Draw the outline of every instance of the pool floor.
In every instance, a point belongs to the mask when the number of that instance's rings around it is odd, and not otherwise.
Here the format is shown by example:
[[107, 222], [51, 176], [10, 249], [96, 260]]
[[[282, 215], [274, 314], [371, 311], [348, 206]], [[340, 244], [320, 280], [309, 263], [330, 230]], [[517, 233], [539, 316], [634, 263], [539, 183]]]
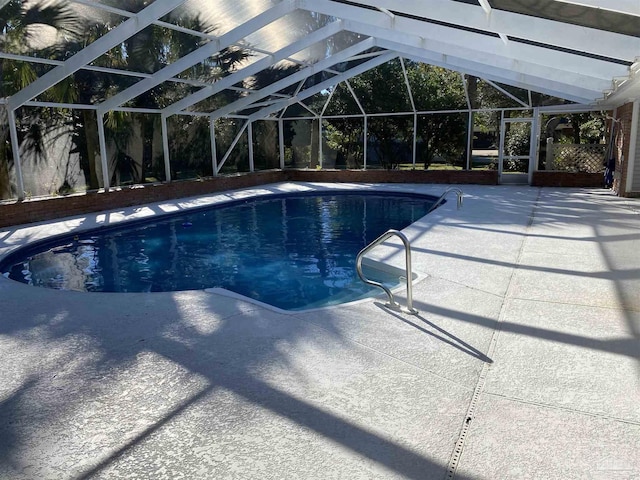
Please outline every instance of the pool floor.
[[[414, 285], [414, 304], [421, 314], [409, 317], [382, 308], [383, 298], [307, 312], [283, 313], [235, 298], [204, 291], [124, 294], [63, 292], [31, 287], [1, 277], [0, 352], [4, 366], [0, 372], [0, 478], [23, 479], [205, 478], [406, 479], [633, 479], [640, 471], [640, 409], [640, 255], [640, 200], [618, 198], [598, 189], [549, 189], [520, 186], [463, 186], [465, 201], [461, 211], [451, 201], [404, 231], [412, 243], [414, 268], [429, 275]], [[171, 208], [163, 205], [0, 231], [0, 255], [26, 240], [59, 231]], [[328, 188], [324, 185], [282, 183], [229, 193], [225, 196], [250, 195], [254, 192]], [[443, 185], [382, 185], [381, 187], [440, 195]], [[403, 258], [392, 250], [380, 252], [390, 264], [400, 265]]]

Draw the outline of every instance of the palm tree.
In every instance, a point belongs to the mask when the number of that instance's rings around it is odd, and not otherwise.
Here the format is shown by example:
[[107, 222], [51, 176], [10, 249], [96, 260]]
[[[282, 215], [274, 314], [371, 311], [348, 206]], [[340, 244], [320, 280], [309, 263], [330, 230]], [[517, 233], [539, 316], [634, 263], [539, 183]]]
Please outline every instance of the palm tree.
[[[33, 41], [42, 30], [48, 27], [71, 38], [80, 32], [80, 22], [73, 12], [62, 2], [43, 2], [29, 3], [18, 0], [8, 0], [0, 9], [0, 51], [10, 53], [45, 58], [59, 58], [61, 51], [58, 43], [42, 48], [32, 48]], [[42, 109], [30, 109], [30, 115], [19, 121], [18, 136], [20, 141], [37, 159], [41, 157], [44, 149], [43, 140], [45, 131], [53, 125], [58, 124], [60, 120], [59, 114]], [[6, 97], [14, 94], [31, 83], [40, 75], [44, 73], [44, 68], [40, 65], [24, 61], [0, 59], [0, 97]], [[12, 198], [17, 192], [12, 191], [10, 176], [13, 160], [8, 128], [8, 121], [6, 109], [0, 107], [0, 199]], [[68, 82], [62, 82], [44, 96], [57, 96], [64, 101], [74, 96], [68, 87]]]

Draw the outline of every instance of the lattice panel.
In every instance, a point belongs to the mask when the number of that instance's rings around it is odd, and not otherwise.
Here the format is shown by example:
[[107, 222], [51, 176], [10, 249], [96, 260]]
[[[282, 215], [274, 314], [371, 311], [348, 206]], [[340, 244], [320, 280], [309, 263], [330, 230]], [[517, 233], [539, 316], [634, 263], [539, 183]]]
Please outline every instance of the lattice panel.
[[554, 163], [553, 170], [557, 170], [573, 172], [599, 173], [604, 171], [604, 158], [606, 150], [606, 145], [600, 144], [553, 144], [553, 153]]

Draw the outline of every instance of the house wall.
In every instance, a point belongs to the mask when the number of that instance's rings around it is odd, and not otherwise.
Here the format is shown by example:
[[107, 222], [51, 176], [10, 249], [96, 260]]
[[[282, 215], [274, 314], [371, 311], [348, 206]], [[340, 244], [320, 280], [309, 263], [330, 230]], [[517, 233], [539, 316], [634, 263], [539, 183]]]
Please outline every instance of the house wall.
[[[635, 183], [635, 190], [627, 189], [628, 185], [627, 179], [630, 171], [631, 162], [635, 162], [635, 166], [640, 165], [640, 148], [632, 147], [632, 143], [636, 143], [640, 137], [637, 133], [633, 135], [633, 127], [639, 128], [640, 122], [636, 121], [634, 125], [634, 103], [630, 102], [617, 108], [616, 112], [617, 126], [614, 142], [614, 151], [616, 159], [616, 167], [612, 189], [618, 196], [640, 196], [640, 181]], [[634, 178], [638, 168], [633, 168]], [[631, 154], [634, 158], [630, 158]]]
[[630, 144], [630, 151], [634, 152], [633, 158], [627, 167], [627, 172], [626, 195], [629, 196], [640, 196], [640, 145], [638, 145], [640, 142], [640, 101], [638, 101], [639, 105], [636, 106], [636, 116], [637, 120], [635, 123], [635, 149], [632, 149]]

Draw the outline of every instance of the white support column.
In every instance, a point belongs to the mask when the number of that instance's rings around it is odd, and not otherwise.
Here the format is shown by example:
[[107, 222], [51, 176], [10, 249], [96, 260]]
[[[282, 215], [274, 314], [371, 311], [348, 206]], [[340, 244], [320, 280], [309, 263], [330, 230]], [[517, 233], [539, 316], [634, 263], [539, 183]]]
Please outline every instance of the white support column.
[[538, 141], [538, 136], [539, 112], [537, 107], [534, 110], [532, 121], [530, 127], [530, 146], [529, 157], [528, 180], [528, 184], [532, 185], [533, 173], [537, 168], [537, 164]]
[[322, 130], [323, 132], [323, 125], [322, 118], [321, 116], [318, 118], [319, 126], [318, 130], [319, 134], [318, 155], [319, 156], [318, 160], [318, 164], [322, 169], [323, 165], [323, 135]]
[[163, 147], [163, 151], [165, 171], [165, 181], [170, 183], [172, 179], [171, 170], [171, 162], [169, 144], [168, 137], [167, 116], [163, 114], [161, 116], [161, 126]]
[[285, 165], [285, 156], [284, 133], [284, 122], [282, 118], [279, 118], [278, 121], [279, 148], [280, 165], [280, 169], [284, 171]]
[[249, 171], [253, 173], [255, 169], [254, 160], [253, 137], [253, 127], [252, 129], [253, 122], [249, 121], [247, 123], [248, 146], [249, 162]]
[[413, 168], [414, 170], [416, 167], [417, 144], [417, 134], [418, 118], [417, 113], [414, 112], [413, 136], [412, 160]]
[[16, 175], [16, 182], [17, 196], [19, 200], [24, 200], [25, 196], [23, 175], [19, 150], [20, 146], [17, 131], [15, 116], [15, 110], [8, 108], [7, 109], [10, 131], [10, 136], [12, 148], [12, 153]]
[[364, 117], [364, 129], [363, 133], [364, 141], [364, 156], [363, 169], [366, 170], [367, 168], [368, 143], [368, 117], [366, 114]]
[[100, 154], [102, 173], [103, 187], [105, 192], [108, 192], [110, 189], [110, 181], [108, 156], [106, 144], [106, 138], [104, 128], [104, 113], [96, 112]]
[[502, 183], [503, 163], [504, 155], [505, 137], [505, 133], [504, 110], [501, 110], [500, 129], [499, 150], [498, 169], [499, 183]]
[[474, 127], [474, 115], [471, 109], [469, 109], [468, 116], [468, 129], [467, 142], [466, 169], [471, 170], [473, 166], [472, 160]]
[[209, 118], [210, 135], [211, 143], [212, 165], [213, 173], [213, 177], [218, 176], [217, 150], [215, 128], [215, 119]]

